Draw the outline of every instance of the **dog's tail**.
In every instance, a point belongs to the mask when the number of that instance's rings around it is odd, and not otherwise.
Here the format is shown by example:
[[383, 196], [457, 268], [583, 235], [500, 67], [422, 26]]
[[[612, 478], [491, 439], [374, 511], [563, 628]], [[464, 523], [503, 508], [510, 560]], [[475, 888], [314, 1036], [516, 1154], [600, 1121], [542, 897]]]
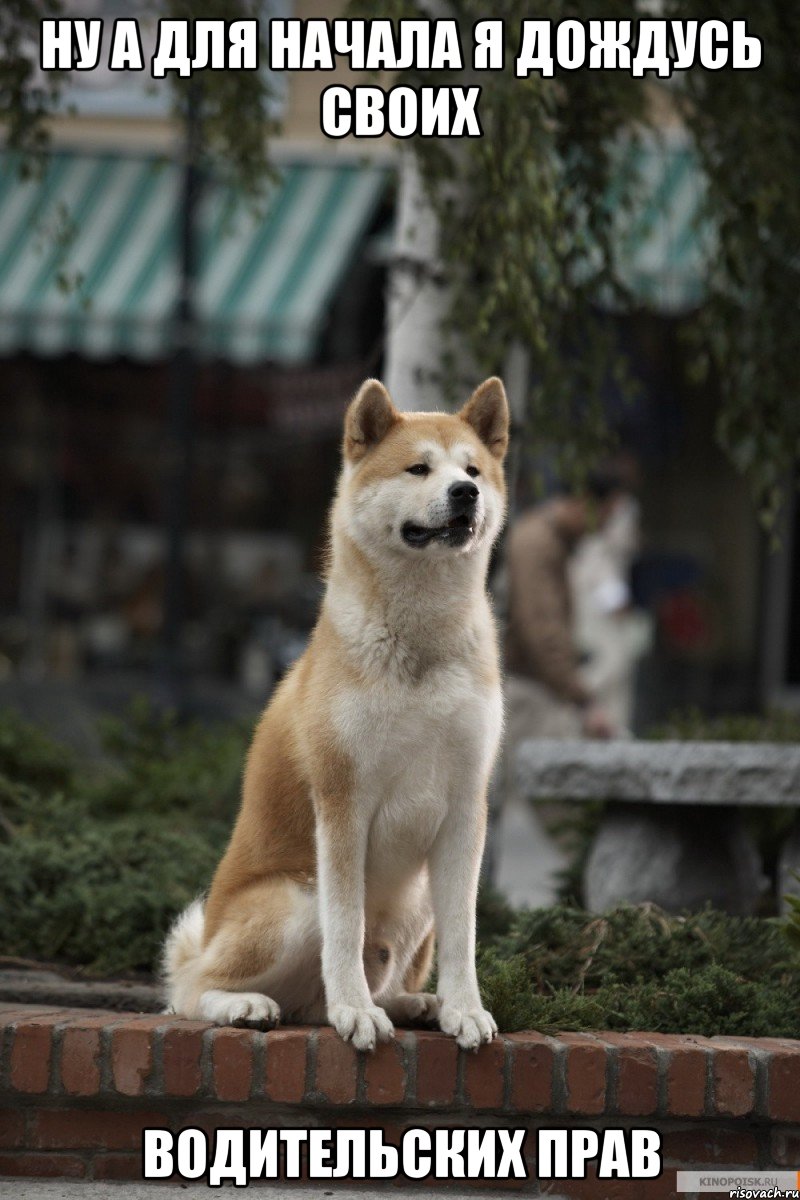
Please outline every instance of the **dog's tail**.
[[175, 920], [166, 937], [161, 962], [161, 974], [168, 1009], [188, 1016], [186, 998], [187, 984], [192, 991], [190, 981], [195, 974], [203, 948], [204, 920], [204, 901], [198, 897]]

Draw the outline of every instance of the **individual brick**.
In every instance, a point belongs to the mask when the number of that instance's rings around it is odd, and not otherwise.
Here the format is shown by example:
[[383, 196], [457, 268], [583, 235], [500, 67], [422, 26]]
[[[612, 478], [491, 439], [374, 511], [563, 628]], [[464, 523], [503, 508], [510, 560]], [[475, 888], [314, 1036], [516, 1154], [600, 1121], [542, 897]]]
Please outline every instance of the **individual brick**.
[[595, 1167], [588, 1166], [585, 1179], [557, 1180], [558, 1197], [567, 1200], [676, 1200], [676, 1174], [675, 1170], [665, 1169], [658, 1178], [639, 1180], [598, 1180]]
[[93, 1179], [98, 1180], [120, 1181], [129, 1180], [142, 1181], [142, 1159], [141, 1154], [126, 1154], [98, 1154], [93, 1157]]
[[18, 1108], [1, 1108], [0, 1113], [0, 1148], [6, 1149], [15, 1148], [20, 1148], [24, 1146], [25, 1119], [22, 1110]]
[[800, 1126], [775, 1128], [771, 1131], [771, 1157], [770, 1162], [781, 1167], [797, 1168], [800, 1163]]
[[749, 1166], [754, 1167], [758, 1165], [758, 1144], [754, 1133], [749, 1130], [726, 1129], [709, 1122], [702, 1127], [675, 1130], [667, 1129], [662, 1136], [661, 1152], [664, 1160], [683, 1167], [702, 1166]]
[[506, 1039], [496, 1037], [492, 1042], [480, 1046], [475, 1053], [463, 1053], [463, 1087], [465, 1100], [473, 1108], [478, 1110], [499, 1109], [503, 1107], [505, 1084], [505, 1062], [507, 1051]]
[[768, 1071], [769, 1085], [768, 1114], [770, 1118], [785, 1122], [800, 1122], [800, 1043], [796, 1047], [776, 1049], [771, 1052]]
[[147, 1024], [131, 1024], [113, 1029], [111, 1037], [111, 1063], [114, 1088], [118, 1093], [128, 1096], [142, 1096], [153, 1067], [153, 1051], [157, 1025], [163, 1023], [164, 1018], [160, 1017]]
[[618, 1034], [602, 1032], [602, 1039], [616, 1048], [617, 1069], [616, 1074], [616, 1106], [618, 1112], [627, 1116], [651, 1115], [656, 1112], [658, 1105], [658, 1063], [655, 1049], [647, 1034], [631, 1033]]
[[601, 1114], [605, 1109], [607, 1055], [604, 1047], [588, 1035], [570, 1033], [561, 1035], [559, 1039], [566, 1048], [566, 1108], [569, 1113], [591, 1115]]
[[176, 1097], [194, 1097], [202, 1088], [202, 1062], [204, 1033], [212, 1027], [207, 1024], [198, 1022], [177, 1021], [164, 1029], [162, 1038], [163, 1087], [165, 1096]]
[[704, 1114], [706, 1106], [706, 1093], [708, 1073], [708, 1053], [702, 1046], [675, 1036], [674, 1044], [670, 1046], [666, 1072], [666, 1110], [668, 1115], [678, 1117], [698, 1117]]
[[379, 1043], [373, 1052], [365, 1056], [364, 1076], [367, 1103], [377, 1105], [397, 1105], [403, 1102], [406, 1095], [407, 1079], [405, 1063], [403, 1034], [399, 1034], [395, 1039], [386, 1043]]
[[755, 1070], [746, 1049], [723, 1048], [713, 1050], [712, 1074], [713, 1080], [713, 1107], [715, 1112], [722, 1116], [742, 1117], [753, 1113], [755, 1102]]
[[283, 1103], [299, 1103], [305, 1095], [305, 1084], [308, 1035], [308, 1029], [280, 1029], [269, 1032], [266, 1036], [265, 1092], [269, 1099]]
[[317, 1043], [315, 1085], [314, 1089], [323, 1101], [338, 1105], [350, 1104], [356, 1100], [357, 1074], [357, 1053], [352, 1046], [346, 1043], [330, 1027], [318, 1030]]
[[101, 1051], [100, 1030], [96, 1028], [69, 1027], [64, 1030], [62, 1037], [60, 1061], [60, 1074], [63, 1087], [70, 1096], [93, 1096], [100, 1090], [101, 1074]]
[[250, 1096], [253, 1079], [253, 1059], [254, 1035], [250, 1030], [230, 1028], [214, 1030], [211, 1050], [213, 1085], [214, 1094], [221, 1101], [243, 1101]]
[[14, 1030], [10, 1059], [10, 1083], [12, 1088], [20, 1092], [31, 1094], [41, 1094], [46, 1092], [49, 1086], [52, 1058], [52, 1041], [53, 1029], [60, 1019], [60, 1013], [49, 1016], [28, 1018], [19, 1022]]
[[[457, 1044], [453, 1038], [440, 1033], [421, 1031], [416, 1034], [416, 1098], [418, 1105], [426, 1107], [444, 1107], [453, 1103], [456, 1091], [458, 1058], [459, 1052]], [[465, 1059], [473, 1057], [472, 1053], [466, 1052]]]
[[[529, 1033], [509, 1034], [508, 1041], [511, 1047], [511, 1076], [510, 1107], [517, 1113], [540, 1113], [553, 1111], [553, 1093], [555, 1054], [554, 1044], [552, 1040], [541, 1035]], [[600, 1047], [604, 1060], [605, 1054]]]

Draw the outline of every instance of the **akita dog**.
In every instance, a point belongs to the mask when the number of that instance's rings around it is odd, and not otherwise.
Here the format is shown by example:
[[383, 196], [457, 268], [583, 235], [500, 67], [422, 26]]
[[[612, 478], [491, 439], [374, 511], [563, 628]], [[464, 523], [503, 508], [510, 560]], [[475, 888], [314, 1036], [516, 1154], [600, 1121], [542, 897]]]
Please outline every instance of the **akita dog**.
[[[494, 1020], [481, 1004], [475, 969], [475, 904], [485, 831], [487, 787], [501, 732], [502, 704], [496, 633], [485, 589], [490, 552], [505, 516], [503, 464], [508, 442], [509, 411], [502, 382], [494, 377], [483, 383], [457, 415], [398, 412], [380, 381], [365, 381], [345, 417], [342, 471], [330, 519], [330, 548], [325, 599], [308, 648], [279, 686], [256, 728], [246, 765], [240, 814], [205, 903], [197, 901], [179, 917], [167, 938], [163, 962], [170, 1006], [179, 1014], [223, 1024], [272, 1025], [282, 1016], [304, 1022], [327, 1022], [361, 1051], [393, 1036], [393, 1022], [433, 1021], [471, 1050], [497, 1033]], [[423, 991], [433, 962], [434, 932], [438, 946], [438, 996]]]

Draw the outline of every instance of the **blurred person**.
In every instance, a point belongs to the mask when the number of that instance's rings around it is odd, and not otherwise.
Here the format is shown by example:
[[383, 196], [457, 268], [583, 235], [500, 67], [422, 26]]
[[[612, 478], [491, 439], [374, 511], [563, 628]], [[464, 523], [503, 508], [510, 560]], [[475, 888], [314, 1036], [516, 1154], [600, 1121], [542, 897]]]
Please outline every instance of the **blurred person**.
[[615, 737], [618, 728], [582, 675], [576, 646], [570, 562], [581, 542], [593, 529], [604, 528], [624, 490], [623, 481], [611, 471], [591, 475], [585, 495], [562, 493], [523, 513], [509, 531], [506, 556], [506, 577], [508, 624], [505, 646], [505, 730], [502, 755], [492, 791], [487, 874], [513, 906], [536, 907], [556, 903], [559, 873], [566, 867], [566, 853], [549, 831], [540, 811], [527, 804], [515, 781], [515, 761], [519, 743], [529, 738]]
[[575, 618], [575, 635], [581, 663], [580, 674], [586, 686], [619, 732], [631, 730], [636, 667], [652, 642], [652, 621], [648, 614], [633, 606], [630, 579], [632, 563], [641, 546], [640, 504], [632, 493], [623, 493], [618, 498], [604, 527], [587, 535], [578, 546], [570, 564], [570, 578]]
[[580, 543], [591, 531], [604, 529], [625, 491], [620, 474], [611, 468], [591, 474], [585, 494], [562, 493], [522, 514], [510, 530], [507, 551], [508, 625], [505, 649], [506, 665], [506, 746], [511, 751], [522, 737], [612, 737], [619, 729], [581, 671], [575, 635], [573, 595], [569, 564]]

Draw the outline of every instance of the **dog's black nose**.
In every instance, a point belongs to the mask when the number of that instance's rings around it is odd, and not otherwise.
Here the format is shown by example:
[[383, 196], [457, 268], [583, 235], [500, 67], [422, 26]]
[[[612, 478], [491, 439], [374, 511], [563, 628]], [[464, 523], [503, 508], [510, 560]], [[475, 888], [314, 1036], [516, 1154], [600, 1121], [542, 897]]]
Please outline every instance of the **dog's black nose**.
[[459, 481], [451, 484], [448, 490], [448, 494], [452, 507], [462, 511], [467, 510], [475, 505], [479, 494], [479, 488], [472, 482], [468, 480], [464, 481]]

